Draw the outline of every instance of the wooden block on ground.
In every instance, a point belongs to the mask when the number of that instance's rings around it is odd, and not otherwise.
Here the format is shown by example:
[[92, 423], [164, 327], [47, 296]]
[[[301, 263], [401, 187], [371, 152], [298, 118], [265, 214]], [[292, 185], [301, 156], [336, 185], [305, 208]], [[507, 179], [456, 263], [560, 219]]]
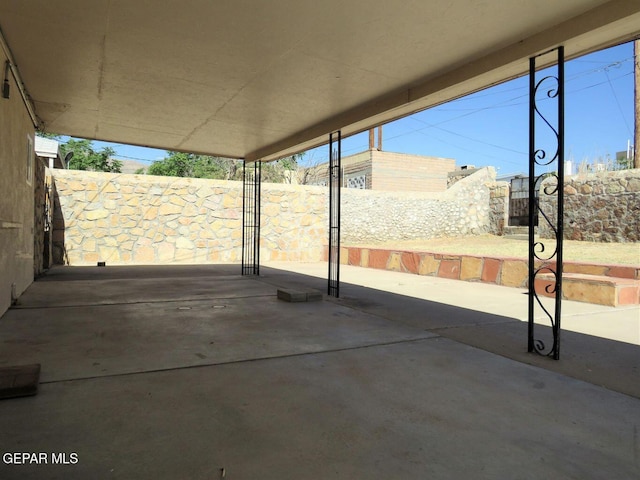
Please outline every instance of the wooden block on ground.
[[41, 366], [40, 364], [4, 367], [0, 367], [0, 399], [12, 398], [26, 396], [36, 395], [38, 390], [39, 378]]

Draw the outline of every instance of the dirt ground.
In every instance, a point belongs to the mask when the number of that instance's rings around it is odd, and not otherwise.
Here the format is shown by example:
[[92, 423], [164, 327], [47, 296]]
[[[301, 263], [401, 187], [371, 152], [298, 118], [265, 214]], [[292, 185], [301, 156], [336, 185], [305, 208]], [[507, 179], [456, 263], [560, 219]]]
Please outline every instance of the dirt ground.
[[[528, 258], [528, 241], [520, 239], [490, 235], [480, 235], [482, 236], [407, 240], [396, 240], [375, 244], [357, 245], [392, 249], [426, 251], [436, 253], [467, 254], [472, 255], [496, 255], [523, 258]], [[564, 260], [598, 263], [636, 265], [640, 265], [640, 243], [601, 243], [565, 240], [563, 251]], [[552, 248], [554, 241], [543, 239], [548, 248]]]

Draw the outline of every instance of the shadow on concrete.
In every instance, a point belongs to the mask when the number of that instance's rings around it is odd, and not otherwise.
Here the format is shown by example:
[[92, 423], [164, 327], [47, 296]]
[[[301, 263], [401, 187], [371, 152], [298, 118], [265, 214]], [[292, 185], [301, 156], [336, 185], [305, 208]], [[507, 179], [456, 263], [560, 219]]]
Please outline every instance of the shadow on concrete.
[[[562, 357], [560, 361], [527, 352], [527, 323], [512, 318], [397, 294], [351, 284], [341, 283], [341, 298], [327, 300], [384, 318], [390, 321], [418, 328], [502, 356], [559, 373], [616, 391], [640, 398], [640, 346], [569, 331], [562, 331]], [[315, 277], [294, 274], [281, 270], [263, 267], [264, 281], [280, 286], [293, 288], [302, 285], [321, 290], [326, 289], [326, 280]], [[536, 325], [536, 336], [551, 342], [551, 328], [544, 325]], [[474, 284], [460, 282], [460, 294], [464, 295], [464, 289], [472, 289]]]
[[[126, 329], [145, 330], [134, 326], [136, 318], [147, 321], [164, 318], [171, 309], [182, 315], [198, 313], [205, 321], [208, 308], [219, 308], [218, 317], [224, 307], [224, 317], [252, 318], [252, 329], [258, 330], [263, 307], [297, 309], [318, 314], [323, 322], [332, 317], [326, 314], [327, 302], [396, 326], [443, 337], [521, 362], [539, 367], [640, 398], [640, 346], [568, 331], [562, 331], [562, 357], [560, 361], [527, 352], [527, 324], [517, 319], [346, 283], [341, 284], [341, 299], [324, 296], [325, 302], [291, 306], [275, 300], [277, 288], [312, 289], [324, 292], [327, 280], [280, 269], [262, 266], [260, 277], [243, 277], [238, 274], [239, 266], [235, 264], [210, 265], [72, 267], [54, 268], [32, 285], [3, 320], [5, 335], [12, 335], [8, 326], [14, 320], [13, 336], [20, 332], [21, 338], [48, 334], [70, 336], [71, 332], [80, 333], [89, 316], [98, 331], [104, 315], [129, 320], [126, 325], [111, 324], [115, 349], [123, 355], [123, 345], [131, 336]], [[277, 350], [272, 354], [265, 343], [264, 348], [242, 348], [242, 355], [221, 355], [222, 359], [260, 358], [299, 353], [295, 350]], [[0, 364], [41, 362], [32, 348], [27, 358], [21, 358], [18, 350], [4, 348], [0, 356]], [[279, 334], [284, 338], [299, 327], [296, 318], [293, 323], [280, 325]], [[550, 328], [539, 324], [535, 331], [540, 338], [551, 339]], [[172, 364], [153, 366], [153, 355], [143, 362], [149, 370], [172, 368]], [[27, 316], [37, 323], [46, 318], [47, 330], [39, 326], [30, 332]], [[72, 323], [61, 330], [51, 330], [53, 320]], [[88, 338], [67, 338], [67, 342], [79, 345]], [[319, 331], [309, 330], [307, 343], [314, 344], [312, 336]], [[180, 327], [171, 326], [172, 334], [181, 336]], [[177, 365], [181, 367], [189, 364], [188, 356]], [[106, 306], [119, 307], [114, 311], [99, 309]], [[163, 331], [155, 331], [161, 345]], [[55, 349], [55, 338], [45, 343]], [[21, 343], [15, 338], [9, 340], [16, 346]], [[473, 288], [472, 284], [464, 284], [459, 288]], [[82, 359], [76, 359], [75, 365], [83, 364]], [[64, 312], [64, 320], [57, 317], [60, 312]], [[205, 307], [190, 302], [204, 302]], [[75, 307], [75, 311], [60, 310]], [[198, 358], [197, 364], [207, 364]], [[330, 336], [330, 329], [322, 335]], [[296, 341], [304, 343], [299, 336]], [[345, 348], [343, 343], [336, 348]]]
[[[564, 358], [558, 362], [526, 353], [526, 325], [514, 319], [345, 283], [342, 298], [305, 303], [287, 303], [276, 299], [277, 287], [324, 289], [327, 280], [264, 266], [260, 277], [240, 277], [237, 265], [162, 267], [58, 267], [28, 288], [20, 304], [0, 318], [0, 365], [42, 363], [41, 384], [38, 396], [0, 401], [0, 444], [5, 452], [47, 452], [48, 464], [0, 464], [0, 478], [207, 478], [249, 479], [347, 479], [430, 478], [439, 479], [584, 478], [636, 478], [640, 470], [637, 420], [640, 416], [637, 367], [639, 347], [566, 332]], [[76, 454], [77, 463], [57, 466], [51, 463], [53, 453]]]

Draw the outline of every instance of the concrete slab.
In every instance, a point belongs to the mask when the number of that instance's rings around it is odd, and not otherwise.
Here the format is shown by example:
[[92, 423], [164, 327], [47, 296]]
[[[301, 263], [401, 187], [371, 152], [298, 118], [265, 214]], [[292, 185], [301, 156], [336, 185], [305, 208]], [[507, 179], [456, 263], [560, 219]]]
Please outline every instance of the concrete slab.
[[[428, 328], [446, 328], [458, 325], [468, 325], [474, 318], [449, 314], [455, 312], [456, 307], [477, 313], [478, 323], [501, 321], [512, 319], [526, 321], [528, 316], [526, 290], [481, 283], [452, 280], [341, 265], [341, 296], [348, 302], [363, 287], [376, 290], [375, 295], [369, 295], [365, 302], [369, 305], [376, 304], [383, 311], [391, 314], [399, 309], [388, 304], [398, 295], [410, 299], [421, 299], [442, 304], [445, 311], [434, 315], [428, 310], [423, 308], [420, 314], [420, 302], [407, 301], [407, 310], [400, 311], [398, 318], [417, 326], [424, 325]], [[640, 306], [613, 307], [570, 301], [562, 301], [562, 329], [597, 336], [640, 346]], [[266, 280], [285, 282], [289, 271], [305, 275], [304, 282], [317, 288], [326, 287], [326, 263], [302, 263], [270, 262], [266, 264], [274, 269], [263, 268]], [[540, 298], [547, 309], [552, 307], [553, 299]], [[548, 324], [543, 314], [538, 313], [537, 320], [542, 324]]]
[[4, 399], [27, 396], [36, 395], [38, 391], [40, 371], [41, 367], [40, 364], [33, 364], [29, 365], [22, 365], [7, 367], [0, 367], [0, 399]]
[[[524, 291], [512, 288], [405, 274], [346, 266], [341, 266], [341, 298], [333, 301], [339, 304], [385, 318], [391, 321], [421, 329], [522, 362], [534, 365], [640, 398], [640, 324], [640, 307], [617, 308], [567, 301], [563, 301], [561, 361], [557, 362], [541, 356], [527, 353], [527, 298]], [[300, 273], [305, 272], [310, 275], [293, 277], [291, 272], [264, 267], [265, 281], [281, 284], [291, 281], [301, 284], [314, 285], [327, 280], [322, 278], [323, 264], [291, 264], [290, 269]], [[545, 319], [540, 315], [535, 335], [550, 344], [551, 338]], [[274, 263], [270, 266], [284, 268], [289, 264]]]
[[[215, 364], [339, 349], [433, 337], [432, 333], [399, 324], [395, 324], [377, 316], [325, 302], [286, 304], [277, 301], [275, 287], [250, 277], [220, 279], [202, 276], [189, 279], [172, 278], [91, 280], [35, 283], [27, 294], [22, 307], [7, 311], [0, 324], [0, 366], [29, 362], [42, 363], [42, 382]], [[105, 304], [105, 289], [117, 304]], [[192, 300], [194, 290], [209, 299]], [[53, 305], [49, 308], [33, 307], [48, 301]], [[155, 302], [141, 301], [151, 297], [163, 298]], [[74, 294], [83, 296], [75, 303]], [[65, 292], [62, 297], [55, 297], [58, 292]]]
[[435, 338], [399, 344], [199, 368], [46, 384], [37, 398], [0, 403], [3, 415], [0, 444], [26, 451], [76, 453], [76, 465], [0, 465], [2, 479], [93, 478], [216, 479], [224, 467], [227, 479], [350, 479], [428, 478], [439, 479], [638, 478], [638, 422], [640, 407], [638, 400], [444, 339]]
[[[327, 279], [264, 267], [260, 278], [232, 276], [225, 265], [220, 270], [185, 267], [149, 270], [100, 268], [108, 277], [83, 269], [63, 269], [34, 284], [24, 297], [23, 307], [12, 309], [0, 319], [0, 365], [42, 362], [42, 379], [39, 396], [0, 402], [0, 479], [57, 478], [220, 478], [223, 467], [226, 479], [387, 479], [392, 478], [473, 479], [601, 478], [634, 479], [640, 477], [640, 393], [637, 386], [640, 347], [581, 334], [565, 334], [562, 360], [558, 362], [526, 353], [526, 325], [508, 312], [526, 296], [495, 298], [496, 293], [449, 283], [412, 284], [405, 276], [379, 278], [366, 271], [366, 286], [343, 282], [344, 298], [310, 303], [278, 302], [276, 288], [314, 288], [322, 291]], [[41, 452], [48, 463], [10, 464], [11, 452]], [[582, 316], [581, 311], [568, 308], [568, 315]]]
[[[93, 267], [74, 267], [69, 270], [78, 270], [78, 278], [67, 272], [57, 274], [58, 269], [53, 269], [53, 274], [35, 282], [29, 288], [20, 298], [17, 308], [30, 308], [63, 306], [108, 305], [123, 303], [137, 303], [178, 300], [196, 300], [206, 298], [236, 298], [260, 295], [271, 295], [275, 293], [271, 288], [253, 280], [249, 277], [242, 277], [238, 274], [230, 275], [223, 269], [224, 274], [215, 273], [210, 269], [195, 268], [195, 276], [182, 275], [189, 269], [179, 269], [177, 275], [166, 270], [143, 267], [142, 272], [150, 271], [153, 276], [147, 277], [136, 271], [137, 267], [109, 267], [105, 268]], [[126, 271], [134, 272], [131, 278], [126, 277]]]

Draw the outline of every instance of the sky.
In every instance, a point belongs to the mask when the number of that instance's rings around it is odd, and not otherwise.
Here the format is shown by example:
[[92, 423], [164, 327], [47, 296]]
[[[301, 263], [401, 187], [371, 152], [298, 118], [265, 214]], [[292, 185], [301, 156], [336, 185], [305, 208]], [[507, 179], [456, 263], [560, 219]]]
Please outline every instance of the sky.
[[[383, 126], [383, 150], [456, 159], [456, 165], [492, 166], [496, 168], [499, 176], [528, 172], [528, 75], [418, 113]], [[572, 160], [574, 164], [593, 163], [600, 159], [615, 158], [616, 152], [626, 150], [629, 141], [633, 142], [634, 118], [633, 81], [633, 43], [627, 43], [570, 61], [565, 64], [565, 160]], [[115, 149], [117, 158], [138, 160], [147, 163], [165, 157], [166, 151], [104, 142], [95, 142], [96, 147], [109, 146]], [[343, 157], [368, 149], [368, 132], [343, 139], [342, 147]], [[325, 146], [307, 152], [306, 162], [316, 164], [326, 160], [329, 148]]]

